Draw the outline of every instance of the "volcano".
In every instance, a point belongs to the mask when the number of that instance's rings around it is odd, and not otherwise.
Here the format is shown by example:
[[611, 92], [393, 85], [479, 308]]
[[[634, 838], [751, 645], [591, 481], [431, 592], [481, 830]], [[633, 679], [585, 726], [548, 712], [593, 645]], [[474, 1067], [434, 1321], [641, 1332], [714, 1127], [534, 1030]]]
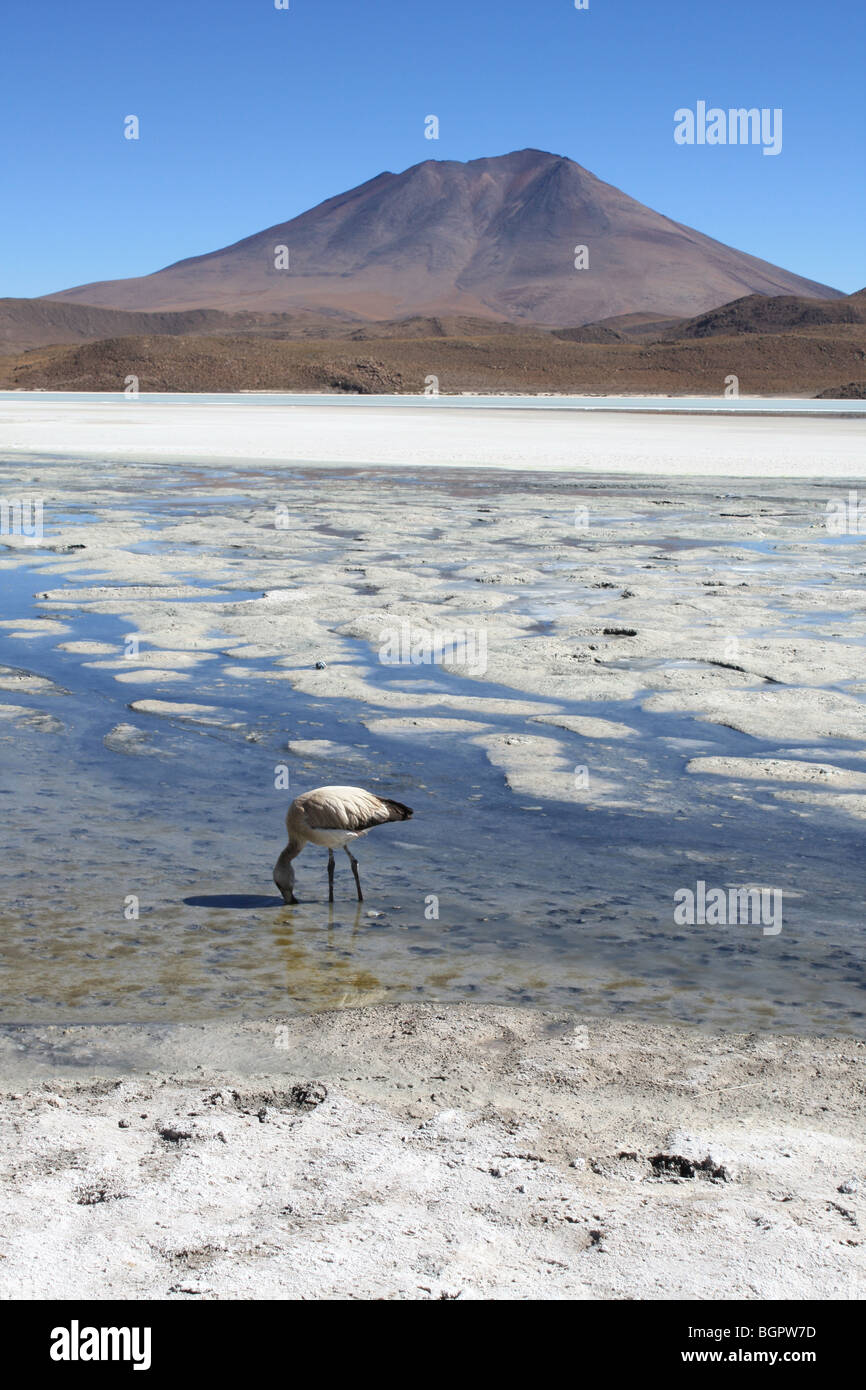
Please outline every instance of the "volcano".
[[44, 297], [124, 310], [173, 311], [203, 308], [264, 313], [310, 311], [348, 320], [391, 320], [413, 315], [460, 314], [535, 325], [579, 325], [622, 314], [650, 313], [662, 316], [693, 316], [749, 294], [836, 299], [840, 292], [732, 248], [646, 207], [568, 158], [531, 148], [505, 155], [462, 162], [427, 160], [399, 174], [386, 172], [297, 216], [221, 249], [184, 260], [145, 276], [83, 285]]

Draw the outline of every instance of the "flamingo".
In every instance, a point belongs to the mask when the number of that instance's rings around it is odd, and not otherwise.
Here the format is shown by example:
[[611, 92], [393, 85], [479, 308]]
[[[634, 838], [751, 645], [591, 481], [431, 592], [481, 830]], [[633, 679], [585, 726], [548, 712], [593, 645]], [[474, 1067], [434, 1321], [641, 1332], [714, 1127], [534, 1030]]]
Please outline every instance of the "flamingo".
[[286, 904], [295, 904], [294, 887], [295, 875], [292, 860], [310, 843], [328, 848], [329, 902], [334, 900], [334, 848], [344, 848], [350, 860], [357, 889], [358, 902], [363, 901], [358, 862], [347, 846], [377, 825], [412, 818], [412, 809], [399, 802], [378, 796], [361, 788], [349, 786], [324, 786], [307, 792], [293, 800], [286, 817], [288, 844], [280, 855], [274, 869], [273, 878]]

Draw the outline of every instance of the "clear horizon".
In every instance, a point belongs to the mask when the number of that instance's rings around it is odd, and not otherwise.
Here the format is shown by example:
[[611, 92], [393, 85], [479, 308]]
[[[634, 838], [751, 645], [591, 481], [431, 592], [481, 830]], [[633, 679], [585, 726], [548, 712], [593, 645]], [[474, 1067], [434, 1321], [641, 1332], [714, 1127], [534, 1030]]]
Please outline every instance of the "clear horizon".
[[[590, 0], [585, 11], [564, 0], [538, 11], [516, 0], [482, 0], [468, 12], [452, 0], [436, 6], [380, 0], [373, 12], [344, 0], [317, 4], [294, 0], [282, 11], [266, 0], [245, 7], [223, 0], [183, 13], [158, 0], [144, 14], [95, 0], [82, 9], [18, 11], [7, 19], [8, 69], [4, 95], [3, 179], [8, 210], [0, 236], [0, 297], [37, 296], [93, 281], [137, 276], [213, 251], [287, 220], [388, 170], [397, 173], [428, 159], [469, 161], [531, 147], [566, 156], [652, 209], [741, 251], [849, 293], [866, 285], [862, 242], [866, 208], [862, 175], [864, 13], [854, 0], [838, 0], [829, 25], [809, 5], [768, 0], [758, 13], [744, 0], [732, 0], [718, 20], [633, 1]], [[772, 159], [754, 145], [676, 144], [674, 112], [704, 103], [711, 109], [757, 108], [784, 112], [784, 140]], [[139, 118], [140, 139], [124, 139], [124, 119]], [[425, 139], [425, 120], [435, 114], [440, 138]]]

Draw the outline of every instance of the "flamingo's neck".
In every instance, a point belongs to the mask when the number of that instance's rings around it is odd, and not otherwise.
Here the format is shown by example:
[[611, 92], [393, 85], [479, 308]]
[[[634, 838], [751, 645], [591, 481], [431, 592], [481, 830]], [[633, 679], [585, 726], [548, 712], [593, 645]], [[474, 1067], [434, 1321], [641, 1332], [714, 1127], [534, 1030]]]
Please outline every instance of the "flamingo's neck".
[[304, 847], [304, 841], [290, 834], [288, 843], [280, 856], [281, 860], [289, 861], [295, 858], [301, 852]]

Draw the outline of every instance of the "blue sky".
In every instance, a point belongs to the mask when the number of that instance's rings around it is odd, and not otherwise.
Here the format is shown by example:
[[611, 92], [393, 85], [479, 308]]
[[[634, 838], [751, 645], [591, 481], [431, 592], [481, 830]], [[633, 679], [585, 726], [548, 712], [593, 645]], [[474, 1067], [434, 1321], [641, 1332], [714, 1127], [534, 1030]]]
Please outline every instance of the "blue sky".
[[[866, 284], [864, 175], [866, 10], [861, 0], [732, 0], [712, 6], [699, 0], [592, 0], [583, 12], [570, 0], [290, 0], [289, 10], [276, 10], [273, 0], [148, 0], [138, 5], [106, 0], [47, 1], [9, 7], [4, 20], [5, 60], [1, 95], [4, 215], [0, 221], [0, 296], [42, 294], [92, 280], [137, 275], [222, 246], [283, 220], [386, 169], [399, 171], [426, 158], [467, 159], [533, 146], [567, 155], [654, 209], [752, 254], [850, 292]], [[756, 147], [677, 146], [673, 141], [674, 110], [702, 101], [718, 106], [783, 108], [783, 152], [768, 158]], [[141, 119], [140, 141], [123, 139], [123, 119], [133, 113]], [[439, 116], [440, 140], [424, 139], [424, 117]]]

